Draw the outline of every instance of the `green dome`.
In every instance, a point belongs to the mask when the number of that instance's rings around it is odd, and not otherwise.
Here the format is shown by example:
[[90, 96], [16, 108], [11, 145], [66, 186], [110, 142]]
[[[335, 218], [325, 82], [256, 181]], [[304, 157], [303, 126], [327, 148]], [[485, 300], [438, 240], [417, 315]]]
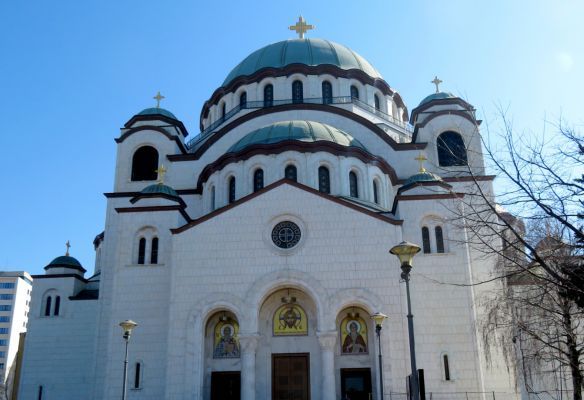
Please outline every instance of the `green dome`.
[[148, 186], [141, 191], [141, 194], [163, 194], [168, 195], [174, 197], [179, 197], [178, 193], [172, 188], [168, 186], [161, 183], [156, 183], [158, 184], [153, 184]]
[[242, 138], [229, 149], [228, 152], [238, 152], [250, 146], [260, 144], [271, 144], [289, 140], [294, 140], [308, 143], [322, 141], [332, 142], [347, 147], [357, 147], [363, 150], [368, 151], [360, 142], [347, 133], [329, 125], [313, 121], [295, 120], [278, 122], [253, 131]]
[[437, 92], [439, 93], [434, 93], [426, 97], [422, 100], [418, 106], [418, 107], [431, 101], [436, 100], [454, 98], [458, 97], [456, 95], [455, 97], [452, 93], [446, 92]]
[[147, 108], [138, 113], [137, 115], [160, 115], [177, 120], [176, 116], [169, 111], [165, 109], [161, 108], [154, 107], [150, 108]]
[[326, 64], [336, 66], [344, 70], [359, 69], [374, 78], [382, 78], [378, 71], [365, 59], [347, 47], [333, 42], [321, 39], [292, 39], [271, 44], [252, 53], [234, 68], [223, 82], [224, 87], [237, 77], [250, 75], [264, 68], [281, 68], [291, 64], [301, 64], [313, 66]]
[[66, 255], [64, 256], [60, 256], [51, 261], [45, 268], [45, 270], [53, 268], [66, 268], [79, 270], [84, 272], [86, 271], [82, 266], [78, 260], [70, 256]]
[[413, 185], [413, 184], [421, 182], [441, 182], [443, 181], [441, 177], [435, 174], [431, 173], [427, 171], [423, 171], [416, 174], [407, 179], [402, 188]]

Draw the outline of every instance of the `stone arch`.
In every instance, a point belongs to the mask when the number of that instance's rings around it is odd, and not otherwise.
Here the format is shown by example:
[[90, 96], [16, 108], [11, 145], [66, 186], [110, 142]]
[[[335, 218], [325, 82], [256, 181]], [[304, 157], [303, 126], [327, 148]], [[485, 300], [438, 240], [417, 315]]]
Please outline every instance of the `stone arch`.
[[330, 296], [327, 307], [328, 311], [324, 326], [330, 329], [336, 329], [335, 325], [338, 314], [348, 307], [354, 306], [363, 308], [366, 311], [371, 314], [380, 311], [381, 305], [383, 304], [381, 298], [371, 291], [363, 288], [352, 288], [350, 289], [341, 289]]

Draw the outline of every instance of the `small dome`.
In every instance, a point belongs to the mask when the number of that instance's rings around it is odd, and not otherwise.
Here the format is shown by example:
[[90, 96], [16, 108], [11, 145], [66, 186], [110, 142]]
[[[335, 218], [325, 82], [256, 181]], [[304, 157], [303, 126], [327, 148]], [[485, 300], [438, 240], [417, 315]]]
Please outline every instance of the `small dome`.
[[66, 255], [64, 256], [60, 256], [51, 261], [44, 269], [46, 270], [54, 268], [66, 268], [78, 270], [83, 272], [87, 272], [82, 266], [78, 260], [70, 256]]
[[271, 144], [291, 140], [311, 143], [313, 142], [324, 141], [332, 142], [345, 147], [356, 147], [366, 151], [368, 150], [356, 139], [349, 134], [335, 127], [314, 121], [294, 120], [290, 121], [284, 121], [268, 125], [259, 129], [253, 131], [242, 138], [229, 149], [227, 153], [240, 151], [252, 145], [265, 144]]
[[176, 116], [169, 111], [165, 109], [161, 108], [154, 107], [150, 108], [147, 108], [138, 113], [137, 115], [160, 115], [177, 120]]
[[179, 198], [180, 197], [176, 191], [172, 188], [168, 186], [161, 183], [156, 183], [158, 184], [153, 184], [148, 186], [141, 191], [141, 194], [164, 194], [170, 196]]
[[446, 92], [437, 92], [439, 93], [434, 93], [426, 97], [422, 100], [418, 106], [418, 107], [431, 101], [436, 100], [454, 98], [458, 97], [456, 95], [455, 97], [452, 93]]
[[373, 78], [382, 78], [378, 71], [365, 59], [347, 47], [327, 40], [319, 39], [292, 39], [274, 43], [264, 47], [252, 53], [241, 62], [229, 73], [222, 86], [228, 85], [231, 81], [240, 76], [248, 76], [264, 68], [282, 68], [291, 64], [302, 64], [310, 66], [323, 65], [333, 65], [344, 70], [359, 69]]
[[427, 171], [423, 171], [416, 174], [407, 179], [402, 188], [405, 187], [421, 182], [441, 182], [443, 181], [441, 177], [435, 174], [431, 173]]

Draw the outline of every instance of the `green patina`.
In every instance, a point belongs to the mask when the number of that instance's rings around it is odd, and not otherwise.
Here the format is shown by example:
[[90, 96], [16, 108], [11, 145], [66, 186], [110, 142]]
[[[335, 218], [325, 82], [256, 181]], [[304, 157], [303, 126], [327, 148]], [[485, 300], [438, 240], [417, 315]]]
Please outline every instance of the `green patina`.
[[160, 115], [177, 120], [178, 120], [176, 116], [169, 111], [165, 109], [161, 108], [153, 107], [151, 108], [147, 108], [138, 113], [137, 115]]
[[426, 97], [419, 103], [418, 107], [431, 101], [436, 100], [453, 98], [457, 98], [452, 93], [446, 92], [437, 92], [439, 93], [434, 93]]

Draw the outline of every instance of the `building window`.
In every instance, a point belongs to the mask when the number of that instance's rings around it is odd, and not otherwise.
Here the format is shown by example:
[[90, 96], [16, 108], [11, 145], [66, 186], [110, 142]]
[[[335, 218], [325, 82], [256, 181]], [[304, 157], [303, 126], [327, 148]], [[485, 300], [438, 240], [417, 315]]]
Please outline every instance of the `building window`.
[[439, 135], [437, 139], [437, 146], [439, 165], [442, 166], [460, 166], [467, 165], [467, 152], [461, 135], [452, 131], [448, 131]]
[[10, 322], [10, 317], [8, 316], [0, 316], [0, 322]]
[[12, 300], [14, 299], [14, 295], [12, 294], [0, 294], [0, 300]]
[[226, 111], [226, 103], [222, 103], [221, 110], [221, 119], [223, 120], [225, 119]]
[[239, 101], [240, 109], [244, 109], [247, 108], [247, 94], [248, 93], [244, 92], [240, 95]]
[[436, 249], [437, 253], [444, 253], [444, 249], [443, 232], [441, 227], [437, 226], [436, 228], [435, 226], [436, 245]]
[[0, 369], [3, 370], [5, 369], [5, 363], [0, 363]]
[[353, 84], [350, 88], [350, 94], [352, 99], [359, 99], [359, 92], [358, 88], [354, 85]]
[[0, 289], [11, 289], [15, 287], [15, 284], [11, 282], [3, 282], [1, 283], [0, 284]]
[[358, 183], [357, 176], [355, 172], [351, 171], [349, 174], [349, 182], [350, 196], [356, 198], [358, 198]]
[[292, 101], [294, 104], [303, 103], [303, 84], [302, 82], [297, 80], [292, 83]]
[[378, 184], [376, 180], [373, 180], [373, 195], [374, 203], [379, 204], [379, 193]]
[[233, 176], [229, 178], [228, 189], [228, 201], [230, 204], [234, 202], [235, 202], [236, 192], [236, 180]]
[[430, 240], [429, 229], [426, 227], [422, 227], [422, 234], [423, 252], [427, 254], [431, 253]]
[[273, 102], [274, 98], [273, 93], [273, 85], [269, 84], [264, 87], [264, 107], [269, 107], [273, 106]]
[[43, 398], [43, 387], [42, 385], [38, 387], [38, 393], [37, 400], [42, 400]]
[[139, 389], [141, 388], [142, 368], [142, 363], [138, 361], [135, 365], [134, 385], [133, 386], [134, 389]]
[[216, 206], [216, 201], [215, 186], [214, 186], [212, 187], [211, 188], [211, 211], [215, 210]]
[[11, 305], [0, 305], [0, 311], [11, 311]]
[[140, 264], [145, 264], [145, 259], [146, 243], [146, 239], [144, 238], [140, 238], [139, 243], [138, 254], [138, 258], [137, 263]]
[[319, 186], [319, 190], [320, 192], [330, 194], [330, 174], [328, 168], [324, 166], [320, 166], [318, 170]]
[[0, 346], [6, 346], [8, 341], [5, 339], [0, 339]]
[[150, 146], [143, 146], [134, 153], [132, 160], [132, 164], [131, 181], [148, 181], [157, 179], [158, 160], [159, 156], [157, 150]]
[[60, 296], [56, 296], [55, 299], [54, 313], [53, 314], [54, 316], [58, 316], [60, 311]]
[[380, 100], [378, 95], [376, 93], [374, 96], [374, 105], [376, 110], [379, 111], [381, 110], [380, 105]]
[[9, 328], [0, 328], [0, 334], [8, 334], [9, 332]]
[[264, 173], [262, 169], [256, 169], [254, 173], [253, 180], [253, 191], [256, 192], [260, 190], [264, 187]]
[[332, 87], [331, 83], [327, 81], [323, 81], [322, 84], [322, 98], [323, 104], [331, 104], [333, 101]]
[[153, 264], [157, 264], [158, 262], [158, 255], [159, 239], [156, 237], [155, 236], [152, 240], [151, 255], [151, 259], [150, 263]]
[[0, 358], [5, 358], [6, 356], [6, 352], [4, 351], [0, 351]]
[[50, 296], [48, 296], [46, 300], [45, 306], [45, 310], [44, 315], [46, 316], [50, 316], [51, 310], [52, 301], [52, 297]]
[[285, 178], [288, 179], [295, 181], [297, 181], [297, 169], [295, 165], [287, 165], [285, 169]]
[[446, 381], [450, 381], [451, 379], [448, 355], [444, 354], [446, 355], [443, 355], [443, 360], [444, 374], [444, 378]]

